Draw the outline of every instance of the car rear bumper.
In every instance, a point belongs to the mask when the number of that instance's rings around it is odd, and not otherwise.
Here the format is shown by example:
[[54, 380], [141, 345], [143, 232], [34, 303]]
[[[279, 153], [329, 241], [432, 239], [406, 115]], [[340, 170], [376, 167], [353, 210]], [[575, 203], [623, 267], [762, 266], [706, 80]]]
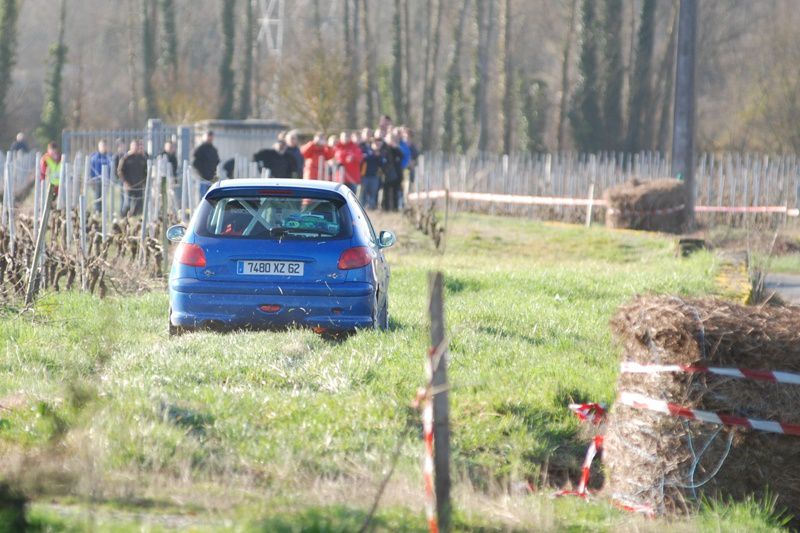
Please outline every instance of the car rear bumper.
[[[374, 286], [368, 283], [306, 284], [265, 284], [261, 286], [231, 282], [208, 282], [187, 278], [171, 280], [170, 287], [171, 324], [186, 328], [219, 327], [231, 328], [242, 327], [281, 327], [291, 325], [298, 325], [336, 330], [347, 330], [372, 326], [374, 301]], [[274, 312], [261, 311], [260, 306], [277, 305], [280, 309]]]

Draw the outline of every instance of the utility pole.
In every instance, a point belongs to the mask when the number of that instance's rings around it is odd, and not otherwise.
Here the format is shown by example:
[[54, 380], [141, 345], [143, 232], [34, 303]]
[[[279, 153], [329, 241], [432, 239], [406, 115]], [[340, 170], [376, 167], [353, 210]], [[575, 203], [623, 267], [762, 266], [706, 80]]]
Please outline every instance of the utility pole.
[[685, 209], [685, 224], [690, 231], [694, 225], [695, 186], [694, 177], [694, 129], [695, 107], [695, 56], [696, 42], [697, 0], [680, 0], [677, 53], [672, 154], [672, 175], [683, 177], [686, 192]]

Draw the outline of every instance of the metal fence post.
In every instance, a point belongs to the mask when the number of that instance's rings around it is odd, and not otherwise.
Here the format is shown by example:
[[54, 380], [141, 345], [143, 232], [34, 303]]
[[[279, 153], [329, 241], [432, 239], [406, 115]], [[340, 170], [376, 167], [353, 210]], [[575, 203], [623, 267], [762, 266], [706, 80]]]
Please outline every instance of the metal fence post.
[[185, 162], [189, 160], [192, 152], [192, 127], [183, 125], [177, 127], [177, 155], [180, 160]]

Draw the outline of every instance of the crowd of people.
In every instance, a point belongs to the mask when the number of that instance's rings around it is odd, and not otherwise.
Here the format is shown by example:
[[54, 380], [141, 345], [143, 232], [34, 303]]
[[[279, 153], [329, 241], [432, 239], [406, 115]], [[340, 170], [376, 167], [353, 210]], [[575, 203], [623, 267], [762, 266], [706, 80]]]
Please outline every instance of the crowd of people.
[[[326, 138], [324, 132], [318, 132], [306, 143], [300, 144], [300, 134], [295, 130], [281, 133], [272, 147], [261, 150], [252, 156], [261, 173], [266, 170], [270, 178], [287, 178], [334, 181], [342, 183], [355, 193], [366, 209], [394, 211], [403, 207], [409, 184], [414, 182], [417, 159], [419, 154], [410, 129], [403, 126], [395, 127], [390, 117], [382, 116], [376, 129], [364, 128], [359, 131], [344, 131]], [[121, 139], [116, 139], [116, 149], [112, 154], [108, 142], [101, 140], [89, 159], [89, 183], [94, 193], [93, 209], [99, 212], [101, 208], [103, 167], [108, 168], [108, 177], [122, 186], [121, 212], [123, 216], [142, 214], [143, 194], [147, 178], [148, 156], [141, 140], [134, 140], [127, 144]], [[199, 189], [201, 197], [220, 176], [234, 177], [234, 160], [226, 161], [221, 167], [219, 154], [214, 144], [214, 134], [210, 130], [193, 152], [192, 167], [201, 179]], [[61, 173], [61, 153], [57, 142], [50, 142], [39, 162], [39, 179], [52, 183], [57, 192]], [[166, 158], [175, 177], [178, 172], [178, 162], [175, 143], [168, 139], [158, 156]], [[24, 134], [19, 133], [11, 150], [27, 152], [29, 148]]]
[[[298, 132], [294, 130], [280, 134], [272, 148], [262, 149], [252, 157], [261, 169], [267, 169], [271, 178], [299, 178], [311, 180], [324, 180], [341, 182], [353, 191], [367, 209], [397, 210], [403, 206], [409, 183], [414, 183], [417, 158], [419, 154], [410, 129], [402, 126], [395, 128], [390, 117], [383, 115], [376, 129], [364, 128], [360, 131], [343, 131], [338, 136], [332, 135], [326, 138], [324, 132], [317, 132], [310, 141], [300, 145]], [[202, 176], [214, 160], [208, 157], [209, 149], [202, 146], [204, 153], [195, 153], [195, 167]]]

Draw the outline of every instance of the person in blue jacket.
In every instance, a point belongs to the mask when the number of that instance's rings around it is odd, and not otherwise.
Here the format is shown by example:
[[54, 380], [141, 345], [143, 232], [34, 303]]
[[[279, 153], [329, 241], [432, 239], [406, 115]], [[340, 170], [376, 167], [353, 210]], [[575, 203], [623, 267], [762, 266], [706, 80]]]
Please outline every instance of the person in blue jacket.
[[89, 176], [95, 199], [93, 205], [95, 212], [100, 212], [102, 208], [102, 170], [103, 166], [108, 167], [108, 178], [110, 179], [114, 172], [113, 167], [113, 156], [109, 153], [107, 144], [105, 140], [101, 140], [98, 144], [98, 151], [91, 155], [89, 163], [90, 171]]

